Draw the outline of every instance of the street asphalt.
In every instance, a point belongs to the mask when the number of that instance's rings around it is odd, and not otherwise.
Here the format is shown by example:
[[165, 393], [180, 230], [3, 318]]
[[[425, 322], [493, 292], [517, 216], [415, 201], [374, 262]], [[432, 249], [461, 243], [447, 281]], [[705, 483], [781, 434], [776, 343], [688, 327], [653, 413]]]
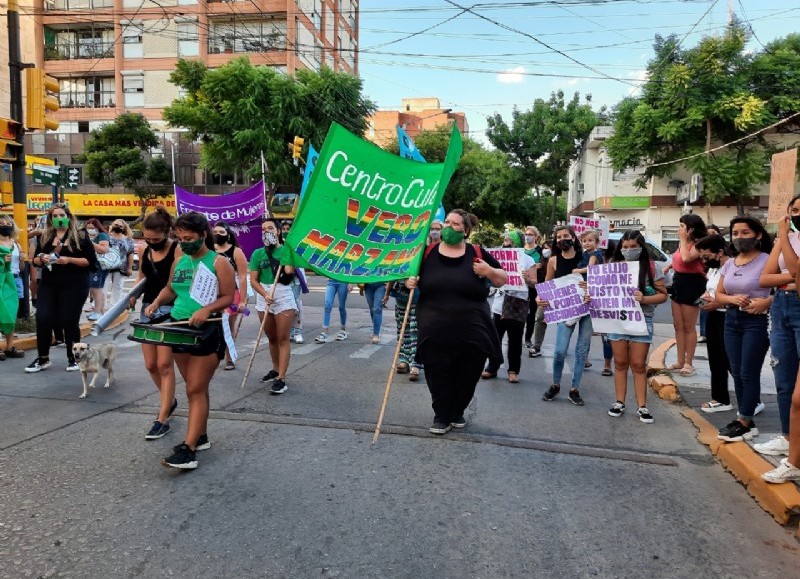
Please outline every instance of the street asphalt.
[[[146, 442], [143, 437], [156, 415], [157, 395], [143, 367], [138, 345], [125, 339], [126, 329], [88, 340], [118, 344], [117, 381], [110, 389], [96, 388], [82, 401], [80, 375], [64, 372], [65, 352], [54, 348], [52, 369], [31, 376], [22, 371], [33, 355], [0, 363], [0, 577], [396, 577], [400, 578], [591, 577], [796, 577], [800, 547], [790, 532], [772, 521], [696, 439], [694, 427], [680, 415], [679, 408], [652, 397], [648, 402], [656, 423], [643, 425], [632, 413], [615, 419], [605, 414], [614, 397], [612, 379], [600, 376], [602, 352], [599, 336], [593, 339], [591, 359], [581, 390], [587, 406], [575, 407], [563, 395], [548, 404], [540, 399], [550, 380], [554, 332], [548, 331], [543, 358], [523, 360], [520, 384], [510, 384], [502, 378], [481, 382], [468, 413], [468, 428], [437, 437], [426, 432], [433, 416], [424, 380], [415, 384], [398, 375], [392, 387], [384, 427], [376, 446], [371, 440], [394, 350], [394, 308], [385, 309], [381, 345], [369, 344], [371, 331], [364, 299], [353, 292], [348, 300], [350, 340], [319, 345], [312, 342], [321, 327], [323, 281], [315, 278], [306, 302], [305, 344], [295, 345], [285, 394], [271, 397], [259, 378], [268, 368], [266, 344], [260, 344], [254, 368], [243, 389], [241, 383], [258, 328], [254, 315], [246, 320], [237, 342], [242, 356], [235, 371], [217, 370], [211, 388], [210, 450], [199, 452], [199, 469], [183, 474], [158, 464], [185, 433], [186, 398], [180, 386], [173, 431], [160, 441]], [[661, 326], [659, 341], [669, 333]]]

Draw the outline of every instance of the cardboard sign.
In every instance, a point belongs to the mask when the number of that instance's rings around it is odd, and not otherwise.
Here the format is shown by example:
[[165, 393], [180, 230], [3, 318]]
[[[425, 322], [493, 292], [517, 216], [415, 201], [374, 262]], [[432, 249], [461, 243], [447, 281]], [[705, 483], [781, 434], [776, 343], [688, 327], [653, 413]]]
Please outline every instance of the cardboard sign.
[[787, 213], [788, 204], [793, 196], [796, 180], [797, 148], [772, 155], [771, 169], [770, 190], [767, 223], [772, 224], [778, 223]]
[[584, 316], [589, 313], [589, 304], [584, 302], [585, 292], [578, 284], [584, 280], [580, 274], [571, 274], [545, 282], [536, 285], [539, 299], [547, 301], [548, 305], [544, 311], [544, 319], [547, 324], [553, 324], [570, 321]]
[[587, 289], [590, 297], [589, 312], [592, 318], [594, 332], [633, 335], [639, 336], [648, 334], [645, 320], [641, 305], [632, 296], [638, 290], [639, 262], [613, 262], [605, 264], [589, 266], [587, 272]]
[[582, 233], [589, 230], [593, 230], [597, 232], [600, 239], [598, 247], [603, 249], [607, 248], [608, 244], [610, 224], [608, 219], [598, 219], [576, 216], [571, 216], [568, 224], [572, 227], [579, 239]]

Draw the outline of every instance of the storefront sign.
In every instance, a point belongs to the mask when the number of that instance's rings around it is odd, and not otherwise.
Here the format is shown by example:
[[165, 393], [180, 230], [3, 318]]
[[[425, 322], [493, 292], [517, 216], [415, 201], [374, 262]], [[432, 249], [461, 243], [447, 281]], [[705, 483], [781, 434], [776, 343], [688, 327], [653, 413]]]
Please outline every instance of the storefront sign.
[[631, 218], [627, 219], [611, 219], [610, 224], [615, 230], [618, 229], [641, 228], [643, 225], [639, 218]]
[[611, 197], [600, 197], [598, 201], [598, 209], [619, 209], [642, 208], [646, 208], [650, 207], [650, 198], [647, 196], [615, 196]]
[[[134, 194], [100, 194], [78, 193], [66, 193], [63, 198], [73, 214], [79, 217], [134, 217], [140, 215], [142, 204], [142, 200]], [[27, 207], [29, 212], [46, 212], [52, 204], [52, 193], [29, 193], [27, 197]], [[159, 197], [146, 200], [145, 204], [150, 212], [156, 205], [163, 205], [171, 214], [176, 215], [175, 199], [171, 197]]]

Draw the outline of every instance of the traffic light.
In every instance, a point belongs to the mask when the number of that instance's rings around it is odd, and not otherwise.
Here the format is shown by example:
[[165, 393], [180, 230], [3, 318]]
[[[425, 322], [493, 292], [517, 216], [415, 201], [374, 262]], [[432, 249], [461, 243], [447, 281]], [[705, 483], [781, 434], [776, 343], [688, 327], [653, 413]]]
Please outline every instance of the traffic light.
[[22, 145], [19, 139], [19, 132], [22, 124], [10, 119], [0, 118], [0, 160], [5, 161], [16, 161], [18, 157], [19, 151]]
[[302, 148], [304, 144], [304, 139], [295, 135], [293, 142], [291, 149], [292, 149], [292, 155], [293, 159], [300, 159], [301, 155]]
[[59, 84], [56, 79], [45, 74], [42, 69], [34, 68], [27, 68], [26, 73], [27, 95], [26, 118], [26, 128], [31, 129], [42, 129], [54, 131], [60, 126], [58, 121], [47, 115], [60, 109], [58, 97], [59, 91]]

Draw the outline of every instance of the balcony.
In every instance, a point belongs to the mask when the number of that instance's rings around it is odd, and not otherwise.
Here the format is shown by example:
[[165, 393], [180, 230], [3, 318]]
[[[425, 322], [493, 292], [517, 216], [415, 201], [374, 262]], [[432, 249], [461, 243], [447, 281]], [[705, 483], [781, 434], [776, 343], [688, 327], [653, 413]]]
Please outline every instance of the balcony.
[[115, 103], [116, 94], [114, 90], [106, 91], [99, 91], [93, 90], [88, 92], [84, 91], [71, 91], [67, 92], [63, 91], [59, 92], [60, 109], [80, 108], [112, 108], [116, 106]]
[[45, 60], [65, 60], [114, 58], [114, 41], [93, 40], [90, 41], [84, 40], [72, 42], [57, 42], [53, 44], [45, 46]]
[[208, 53], [212, 54], [229, 53], [262, 53], [277, 50], [285, 50], [286, 44], [285, 36], [281, 34], [271, 34], [260, 36], [244, 36], [236, 37], [227, 34], [223, 35], [210, 35], [208, 39]]
[[114, 0], [54, 0], [51, 2], [45, 2], [44, 4], [46, 11], [84, 10], [89, 9], [109, 8], [113, 8], [114, 4]]

